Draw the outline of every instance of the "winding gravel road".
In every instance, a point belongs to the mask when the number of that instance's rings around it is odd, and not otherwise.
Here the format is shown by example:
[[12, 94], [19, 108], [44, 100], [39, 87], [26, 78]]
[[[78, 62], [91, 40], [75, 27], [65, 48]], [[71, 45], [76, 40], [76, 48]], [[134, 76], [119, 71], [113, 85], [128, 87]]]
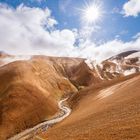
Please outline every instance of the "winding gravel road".
[[60, 114], [56, 117], [51, 120], [48, 120], [41, 123], [32, 128], [28, 129], [27, 129], [24, 131], [8, 139], [9, 140], [23, 140], [31, 138], [36, 134], [41, 131], [45, 131], [51, 126], [54, 124], [59, 122], [66, 118], [66, 117], [70, 115], [71, 111], [71, 109], [63, 105], [63, 101], [64, 102], [69, 98], [66, 98], [64, 99], [60, 101], [59, 101], [58, 105], [62, 113]]

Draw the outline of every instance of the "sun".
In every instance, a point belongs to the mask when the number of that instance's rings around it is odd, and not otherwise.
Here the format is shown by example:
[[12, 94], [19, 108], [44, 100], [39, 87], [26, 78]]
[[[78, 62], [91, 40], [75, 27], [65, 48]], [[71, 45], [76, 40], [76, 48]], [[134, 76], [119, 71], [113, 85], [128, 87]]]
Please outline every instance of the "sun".
[[90, 4], [86, 3], [86, 4], [83, 9], [81, 9], [82, 13], [81, 17], [82, 15], [82, 21], [89, 24], [94, 24], [98, 22], [101, 18], [102, 15], [101, 4], [94, 1], [94, 2]]
[[84, 15], [84, 19], [88, 21], [86, 22], [92, 23], [98, 20], [100, 16], [100, 13], [99, 8], [94, 5], [93, 5], [89, 7], [85, 10]]

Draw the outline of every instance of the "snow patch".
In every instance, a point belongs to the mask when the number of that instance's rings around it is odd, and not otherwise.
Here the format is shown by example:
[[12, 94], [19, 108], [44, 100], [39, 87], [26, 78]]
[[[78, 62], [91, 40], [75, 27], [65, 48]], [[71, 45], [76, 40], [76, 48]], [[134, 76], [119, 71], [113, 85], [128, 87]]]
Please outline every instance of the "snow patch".
[[102, 76], [101, 76], [99, 71], [97, 65], [102, 68], [103, 68], [102, 64], [97, 64], [96, 60], [88, 59], [86, 59], [85, 62], [92, 71], [95, 67], [95, 71], [97, 72], [98, 77], [101, 77], [99, 78], [103, 80]]
[[93, 70], [93, 64], [92, 63], [93, 61], [89, 59], [86, 59], [85, 62], [91, 70], [92, 68]]
[[97, 67], [97, 65], [95, 65], [95, 69], [97, 73], [97, 75], [98, 75], [100, 79], [104, 80], [99, 71]]
[[132, 69], [124, 71], [124, 74], [125, 76], [136, 73], [136, 69], [134, 68], [132, 68]]
[[124, 58], [128, 59], [133, 58], [140, 57], [140, 52], [135, 52], [137, 53], [134, 53]]

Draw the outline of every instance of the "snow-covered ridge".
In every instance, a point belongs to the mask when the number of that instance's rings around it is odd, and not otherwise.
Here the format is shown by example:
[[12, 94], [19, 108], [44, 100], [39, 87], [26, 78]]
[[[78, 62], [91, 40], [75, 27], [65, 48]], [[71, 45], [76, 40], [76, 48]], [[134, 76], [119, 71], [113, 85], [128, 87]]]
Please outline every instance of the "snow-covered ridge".
[[[109, 59], [103, 61], [99, 63], [96, 62], [96, 60], [90, 59], [86, 59], [85, 62], [88, 66], [96, 75], [98, 77], [102, 80], [110, 80], [116, 77], [121, 76], [125, 76], [130, 75], [135, 73], [140, 72], [140, 51], [132, 51], [131, 54], [130, 51], [128, 52], [125, 52], [120, 54], [112, 57]], [[128, 55], [127, 55], [129, 52], [130, 54]]]
[[136, 69], [134, 68], [132, 68], [132, 69], [124, 71], [124, 74], [125, 76], [136, 73]]
[[99, 78], [103, 80], [103, 78], [100, 73], [98, 67], [101, 68], [103, 68], [101, 63], [97, 63], [96, 60], [88, 59], [86, 59], [85, 62], [91, 70], [95, 69], [96, 73]]
[[88, 59], [86, 59], [85, 62], [91, 70], [92, 69], [94, 68], [94, 60]]
[[139, 57], [140, 59], [140, 52], [135, 52], [137, 53], [134, 53], [124, 58], [126, 59]]

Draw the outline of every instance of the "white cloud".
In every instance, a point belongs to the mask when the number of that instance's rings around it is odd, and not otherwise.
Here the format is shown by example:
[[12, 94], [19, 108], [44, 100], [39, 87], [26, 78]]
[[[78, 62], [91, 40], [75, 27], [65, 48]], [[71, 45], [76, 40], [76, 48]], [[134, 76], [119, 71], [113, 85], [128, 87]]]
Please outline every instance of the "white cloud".
[[55, 55], [61, 52], [62, 49], [65, 53], [66, 53], [70, 52], [68, 50], [72, 48], [75, 41], [75, 36], [73, 32], [69, 30], [66, 29], [62, 30], [56, 30], [54, 26], [58, 23], [57, 22], [52, 16], [51, 18], [51, 12], [47, 7], [45, 10], [38, 8], [33, 8], [27, 7], [22, 4], [23, 5], [21, 5], [15, 9], [13, 9], [7, 6], [3, 5], [0, 6], [0, 49], [12, 54], [35, 54], [42, 53], [48, 55], [50, 54]]
[[[0, 50], [4, 51], [11, 54], [39, 54], [59, 56], [64, 56], [83, 57], [95, 59], [99, 61], [103, 59], [107, 59], [107, 58], [119, 53], [123, 51], [131, 50], [140, 49], [140, 37], [138, 36], [135, 40], [128, 42], [124, 42], [117, 39], [103, 43], [100, 45], [98, 45], [90, 39], [90, 32], [95, 31], [90, 28], [85, 29], [87, 30], [82, 30], [86, 28], [84, 28], [79, 31], [76, 29], [70, 30], [66, 29], [60, 30], [56, 29], [55, 25], [59, 23], [51, 16], [51, 12], [47, 7], [45, 10], [38, 8], [32, 8], [21, 5], [15, 9], [9, 7], [4, 5], [0, 5]], [[75, 45], [77, 42], [78, 46], [76, 48]], [[84, 36], [86, 33], [87, 32], [87, 36]]]
[[125, 16], [132, 16], [137, 17], [140, 12], [140, 0], [130, 0], [124, 4], [123, 7], [123, 12]]
[[86, 57], [92, 59], [96, 59], [97, 61], [101, 61], [106, 59], [110, 57], [129, 50], [140, 50], [140, 37], [136, 39], [136, 40], [128, 42], [124, 42], [120, 40], [114, 39], [116, 40], [109, 41], [105, 43], [100, 45], [101, 46], [97, 46], [95, 43], [88, 41], [88, 44], [85, 44], [85, 45], [81, 47], [84, 48], [80, 53], [81, 53], [81, 56]]
[[132, 39], [136, 39], [140, 38], [140, 32], [138, 33], [132, 37], [134, 38]]
[[89, 38], [94, 34], [92, 33], [100, 32], [98, 31], [102, 28], [99, 26], [94, 26], [96, 25], [92, 26], [88, 25], [89, 26], [85, 25], [79, 30], [79, 38], [84, 38], [82, 39], [86, 38], [84, 39]]

